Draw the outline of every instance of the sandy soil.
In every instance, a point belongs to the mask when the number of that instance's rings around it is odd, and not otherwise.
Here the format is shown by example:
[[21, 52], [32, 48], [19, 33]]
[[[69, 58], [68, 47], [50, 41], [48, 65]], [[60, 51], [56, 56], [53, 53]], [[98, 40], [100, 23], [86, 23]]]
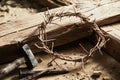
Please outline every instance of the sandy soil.
[[[33, 71], [44, 70], [48, 68], [54, 68], [59, 69], [57, 68], [63, 69], [71, 71], [70, 72], [66, 74], [54, 75], [42, 77], [40, 75], [37, 80], [119, 80], [120, 78], [120, 64], [115, 60], [111, 57], [105, 53], [102, 55], [98, 53], [93, 56], [93, 58], [89, 59], [88, 62], [87, 62], [83, 64], [81, 62], [79, 63], [70, 62], [61, 60], [60, 59], [56, 59], [55, 62], [52, 62], [52, 66], [50, 67], [47, 66], [47, 64], [54, 58], [52, 57], [51, 56], [44, 53], [38, 53], [38, 54], [42, 60], [43, 61], [39, 64], [40, 65], [33, 70]], [[84, 53], [82, 53], [81, 49], [78, 45], [78, 43], [73, 43], [63, 46], [57, 48], [56, 51], [62, 54], [71, 56], [72, 57], [80, 57], [84, 56]], [[18, 74], [19, 71], [17, 70], [13, 72], [9, 75], [2, 80], [18, 80], [19, 75]], [[95, 79], [91, 77], [94, 72], [95, 71], [101, 71], [101, 73], [100, 77], [99, 77]], [[86, 42], [82, 43], [88, 51], [92, 46], [90, 43]]]
[[11, 21], [18, 20], [16, 19], [21, 19], [29, 16], [38, 12], [40, 12], [40, 10], [42, 10], [41, 6], [37, 5], [32, 2], [32, 4], [30, 1], [26, 0], [2, 0], [4, 1], [0, 3], [0, 23]]

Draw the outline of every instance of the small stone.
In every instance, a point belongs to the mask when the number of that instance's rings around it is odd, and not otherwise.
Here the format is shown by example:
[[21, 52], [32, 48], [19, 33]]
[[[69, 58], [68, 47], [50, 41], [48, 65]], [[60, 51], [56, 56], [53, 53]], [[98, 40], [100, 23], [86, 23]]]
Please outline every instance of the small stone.
[[109, 77], [105, 77], [101, 80], [111, 80]]
[[79, 80], [84, 80], [85, 78], [84, 77]]
[[67, 62], [64, 62], [64, 64], [67, 64]]
[[94, 78], [99, 78], [102, 72], [100, 71], [94, 71], [91, 77]]
[[56, 70], [56, 68], [53, 68], [53, 70]]
[[80, 73], [76, 73], [77, 77], [79, 74]]
[[59, 78], [54, 79], [57, 80], [59, 80]]
[[5, 3], [9, 5], [11, 4], [15, 4], [14, 3], [13, 1], [9, 1], [9, 0]]

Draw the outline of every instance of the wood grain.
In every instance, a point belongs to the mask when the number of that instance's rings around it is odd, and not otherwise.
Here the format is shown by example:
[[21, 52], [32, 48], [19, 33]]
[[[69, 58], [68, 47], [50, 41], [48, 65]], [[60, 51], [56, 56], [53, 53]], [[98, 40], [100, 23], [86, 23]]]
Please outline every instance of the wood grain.
[[[8, 62], [13, 60], [21, 56], [22, 56], [21, 51], [20, 53], [18, 42], [29, 43], [33, 51], [33, 52], [37, 52], [38, 50], [34, 45], [35, 41], [37, 44], [38, 40], [37, 38], [38, 34], [38, 25], [42, 23], [44, 20], [45, 15], [43, 14], [46, 12], [42, 12], [37, 14], [36, 14], [27, 18], [11, 22], [8, 22], [0, 24], [0, 63]], [[48, 38], [54, 38], [56, 39], [55, 44], [55, 46], [63, 45], [81, 38], [88, 36], [93, 32], [89, 31], [91, 29], [84, 27], [87, 25], [80, 21], [82, 20], [76, 17], [63, 17], [61, 21], [58, 19], [52, 22], [55, 24], [51, 24], [47, 25], [46, 29], [47, 35], [48, 33]], [[84, 7], [83, 5], [81, 10], [81, 6], [76, 5], [78, 6], [73, 5], [67, 6], [62, 7], [49, 10], [50, 15], [51, 14], [54, 13], [71, 12], [75, 13], [73, 6], [77, 7], [76, 10], [76, 12], [81, 12], [85, 15], [88, 16], [92, 14], [94, 14], [93, 15], [89, 17], [92, 22], [95, 18], [96, 19], [96, 23], [100, 26], [108, 24], [119, 21], [120, 19], [120, 8], [119, 10], [120, 4], [119, 6], [120, 2], [119, 0], [118, 2], [116, 2], [100, 6], [98, 6], [91, 4], [84, 4]], [[65, 26], [66, 27], [73, 27], [73, 29], [67, 32], [65, 32], [66, 30]], [[76, 23], [81, 23], [81, 25], [79, 25], [79, 28], [75, 26], [74, 27], [72, 26]], [[84, 8], [87, 6], [89, 6], [88, 8]]]

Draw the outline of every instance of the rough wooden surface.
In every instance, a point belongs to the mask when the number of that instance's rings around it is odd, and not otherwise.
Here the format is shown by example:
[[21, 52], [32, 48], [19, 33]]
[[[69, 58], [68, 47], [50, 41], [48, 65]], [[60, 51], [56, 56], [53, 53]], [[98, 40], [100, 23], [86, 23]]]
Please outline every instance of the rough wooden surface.
[[108, 43], [106, 45], [104, 50], [117, 60], [120, 62], [120, 57], [119, 59], [120, 55], [120, 22], [110, 25], [102, 27], [102, 28], [110, 37], [110, 41], [108, 41]]
[[[25, 39], [31, 37], [29, 36], [33, 36], [37, 34], [36, 31], [37, 27], [39, 26], [36, 26], [44, 21], [43, 15], [44, 17], [44, 13], [39, 13], [37, 14], [36, 14], [25, 19], [20, 20], [12, 22], [3, 23], [3, 25], [1, 22], [0, 29], [0, 46], [6, 45], [16, 41], [17, 43], [17, 41], [21, 41]], [[84, 9], [81, 9], [80, 10], [81, 6], [80, 5], [78, 9], [77, 7], [77, 12], [81, 11], [81, 12], [87, 16], [92, 15], [90, 14], [94, 14], [89, 18], [92, 20], [96, 19], [96, 20], [98, 24], [98, 25], [102, 25], [111, 23], [119, 20], [120, 18], [120, 14], [119, 5], [120, 1], [116, 2], [108, 4], [98, 7], [91, 4], [92, 6], [91, 8], [89, 5], [89, 8], [85, 9], [84, 8], [85, 6], [82, 7], [82, 8]], [[66, 26], [71, 25], [77, 22], [82, 21], [77, 18], [73, 17], [69, 18], [68, 17], [66, 18], [64, 17], [61, 22], [58, 20], [53, 23], [57, 23], [58, 25], [52, 24], [48, 25], [47, 28], [47, 32], [55, 30], [57, 31], [61, 29], [58, 28], [63, 28], [62, 26]], [[74, 12], [73, 6], [65, 6], [67, 7], [56, 8], [58, 9], [53, 9], [48, 12], [53, 13], [70, 12], [68, 11]], [[88, 4], [83, 4], [86, 5]], [[58, 26], [59, 24], [60, 26]], [[7, 41], [6, 39], [7, 37]]]
[[[38, 24], [42, 23], [44, 20], [43, 15], [44, 17], [44, 13], [43, 12], [34, 15], [22, 20], [12, 21], [14, 22], [1, 23], [0, 26], [0, 57], [1, 61], [0, 62], [5, 62], [13, 60], [18, 57], [20, 57], [21, 53], [20, 54], [19, 48], [18, 41], [23, 41], [23, 43], [29, 43], [29, 45], [33, 47], [30, 48], [33, 48], [33, 51], [36, 51], [37, 47], [36, 49], [33, 43], [38, 41], [37, 37], [38, 33]], [[54, 24], [50, 24], [47, 26], [47, 30], [46, 30], [48, 34], [49, 38], [54, 38], [56, 39], [55, 44], [58, 45], [66, 44], [67, 43], [84, 37], [90, 35], [91, 32], [87, 31], [90, 29], [83, 27], [87, 25], [83, 24], [82, 24], [80, 19], [75, 17], [64, 17], [60, 22], [59, 19], [58, 19], [53, 22], [58, 24], [59, 25]], [[82, 6], [77, 6], [77, 12], [81, 12], [87, 16], [88, 16], [92, 14], [94, 15], [90, 16], [91, 21], [95, 19], [99, 26], [100, 26], [111, 23], [115, 22], [120, 20], [120, 11], [119, 9], [120, 5], [120, 1], [112, 3], [111, 3], [100, 6], [91, 4], [85, 4]], [[66, 7], [62, 7], [55, 9], [49, 10], [50, 13], [54, 13], [69, 12], [75, 12], [73, 6], [64, 6]], [[64, 34], [63, 32], [66, 30], [65, 26], [68, 27], [73, 27], [71, 26], [75, 24], [73, 23], [79, 23], [77, 22], [81, 23], [80, 28], [81, 29], [76, 28]], [[88, 8], [84, 8], [87, 6], [88, 6]], [[60, 34], [63, 33], [62, 35]], [[61, 44], [56, 44], [59, 43]], [[10, 57], [5, 57], [8, 56]], [[5, 59], [6, 58], [8, 59]]]

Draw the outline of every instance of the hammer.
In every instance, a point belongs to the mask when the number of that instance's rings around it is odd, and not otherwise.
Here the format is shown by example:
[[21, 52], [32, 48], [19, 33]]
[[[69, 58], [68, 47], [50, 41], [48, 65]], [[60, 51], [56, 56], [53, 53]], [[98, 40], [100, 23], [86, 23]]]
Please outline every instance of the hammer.
[[25, 63], [26, 63], [28, 68], [31, 69], [37, 66], [38, 65], [38, 61], [37, 60], [33, 54], [29, 46], [27, 45], [29, 44], [26, 44], [22, 46], [22, 50], [24, 51], [26, 58], [24, 57], [17, 59], [11, 63], [10, 62], [7, 66], [0, 70], [0, 78], [4, 77], [6, 75], [12, 71], [17, 68], [21, 65]]

